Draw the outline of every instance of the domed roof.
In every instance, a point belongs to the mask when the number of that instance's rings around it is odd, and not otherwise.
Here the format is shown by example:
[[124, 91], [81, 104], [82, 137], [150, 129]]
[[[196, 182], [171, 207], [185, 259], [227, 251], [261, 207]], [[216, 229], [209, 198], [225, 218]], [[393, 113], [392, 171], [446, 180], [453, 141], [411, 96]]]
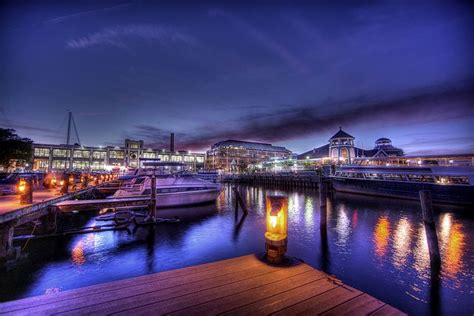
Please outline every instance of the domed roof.
[[377, 138], [376, 143], [383, 142], [391, 142], [391, 140], [387, 138], [383, 137], [378, 139]]
[[340, 126], [340, 130], [330, 138], [330, 140], [338, 138], [350, 138], [355, 139], [354, 137], [347, 133], [343, 131], [341, 127]]

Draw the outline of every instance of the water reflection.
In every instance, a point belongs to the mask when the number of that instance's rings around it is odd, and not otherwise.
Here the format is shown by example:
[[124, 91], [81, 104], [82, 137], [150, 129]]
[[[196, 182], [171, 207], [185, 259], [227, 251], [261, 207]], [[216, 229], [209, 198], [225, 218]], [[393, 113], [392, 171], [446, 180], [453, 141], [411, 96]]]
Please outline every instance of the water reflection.
[[379, 217], [377, 223], [375, 227], [374, 234], [375, 252], [378, 257], [383, 257], [386, 255], [388, 246], [390, 231], [390, 224], [388, 216], [384, 215], [384, 216]]
[[344, 205], [340, 205], [338, 210], [338, 214], [336, 228], [336, 232], [338, 237], [336, 243], [344, 252], [349, 252], [351, 249], [347, 247], [346, 248], [347, 244], [351, 231], [350, 222], [351, 224], [351, 222]]
[[411, 240], [410, 236], [412, 236], [411, 231], [411, 227], [408, 218], [402, 217], [397, 223], [394, 232], [394, 240], [393, 249], [394, 247], [393, 257], [392, 261], [395, 267], [399, 269], [403, 269], [407, 263], [408, 257], [411, 253]]
[[[405, 201], [338, 195], [327, 200], [328, 225], [325, 231], [319, 229], [319, 204], [318, 193], [313, 191], [297, 191], [267, 190], [261, 187], [240, 187], [250, 210], [248, 216], [242, 216], [242, 212], [235, 213], [234, 197], [230, 187], [225, 186], [214, 207], [208, 206], [171, 210], [169, 215], [177, 211], [183, 213], [183, 222], [157, 225], [154, 230], [142, 227], [131, 234], [124, 232], [107, 232], [56, 239], [30, 241], [28, 248], [29, 258], [25, 263], [8, 272], [0, 272], [0, 299], [4, 300], [42, 294], [53, 289], [64, 290], [198, 264], [263, 251], [265, 224], [265, 195], [270, 194], [289, 194], [289, 239], [288, 254], [302, 259], [309, 264], [336, 276], [352, 286], [375, 295], [382, 300], [412, 314], [427, 314], [441, 311], [446, 314], [462, 314], [474, 311], [472, 296], [474, 260], [472, 245], [474, 241], [474, 225], [472, 219], [453, 212], [447, 213], [442, 212], [437, 221], [442, 261], [442, 274], [431, 273], [428, 249], [419, 204]], [[87, 226], [94, 225], [94, 218], [88, 218]]]

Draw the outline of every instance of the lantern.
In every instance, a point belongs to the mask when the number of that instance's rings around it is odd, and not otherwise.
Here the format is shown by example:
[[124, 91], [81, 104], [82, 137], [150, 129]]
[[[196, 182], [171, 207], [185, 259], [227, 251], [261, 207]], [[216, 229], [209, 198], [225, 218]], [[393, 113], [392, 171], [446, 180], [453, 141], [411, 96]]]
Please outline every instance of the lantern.
[[57, 182], [56, 176], [55, 178], [54, 176], [51, 180], [51, 187], [52, 187], [56, 186]]
[[64, 180], [61, 180], [60, 183], [61, 188], [64, 184]]
[[19, 181], [18, 186], [18, 191], [20, 194], [20, 204], [32, 204], [33, 200], [32, 191], [32, 179], [30, 178], [26, 179], [22, 177]]
[[18, 187], [18, 191], [21, 195], [22, 194], [25, 192], [26, 188], [26, 180], [23, 178], [22, 177], [19, 181]]
[[288, 198], [285, 196], [267, 196], [266, 201], [266, 230], [265, 234], [266, 250], [266, 259], [271, 263], [281, 263], [284, 258], [284, 255], [287, 249], [288, 212]]

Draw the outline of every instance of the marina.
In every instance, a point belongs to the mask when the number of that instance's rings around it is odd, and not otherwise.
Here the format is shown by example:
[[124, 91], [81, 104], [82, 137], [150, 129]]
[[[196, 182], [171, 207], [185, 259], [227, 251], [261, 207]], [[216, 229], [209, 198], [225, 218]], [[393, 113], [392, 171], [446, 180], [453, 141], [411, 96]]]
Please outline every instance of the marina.
[[474, 4], [468, 1], [318, 1], [226, 2], [200, 1], [168, 2], [144, 0], [66, 1], [1, 0], [0, 49], [0, 309], [0, 315], [296, 315], [474, 315], [474, 77], [471, 39]]
[[[432, 284], [430, 261], [419, 202], [360, 196], [336, 192], [327, 199], [327, 237], [319, 233], [320, 219], [319, 191], [309, 189], [279, 189], [257, 186], [242, 186], [238, 189], [248, 209], [247, 215], [235, 210], [236, 193], [227, 184], [215, 204], [159, 210], [173, 214], [180, 212], [186, 215], [180, 222], [164, 222], [153, 227], [137, 227], [130, 232], [118, 230], [49, 238], [31, 239], [23, 250], [23, 255], [14, 267], [0, 273], [3, 282], [0, 291], [2, 301], [7, 301], [45, 294], [51, 294], [107, 282], [120, 280], [263, 252], [264, 211], [266, 195], [283, 194], [288, 195], [288, 255], [302, 260], [309, 265], [404, 312], [423, 314], [438, 309], [448, 314], [462, 314], [473, 307], [469, 297], [473, 285], [469, 272], [474, 264], [469, 246], [474, 240], [474, 229], [469, 209], [451, 206], [434, 206], [435, 220], [438, 231], [441, 260], [440, 280]], [[79, 227], [102, 225], [104, 221], [97, 221], [98, 212], [82, 213], [74, 214], [73, 219]], [[8, 286], [14, 280], [17, 285], [15, 290]], [[15, 244], [24, 245], [24, 240], [16, 240]], [[383, 291], [388, 286], [393, 291]]]

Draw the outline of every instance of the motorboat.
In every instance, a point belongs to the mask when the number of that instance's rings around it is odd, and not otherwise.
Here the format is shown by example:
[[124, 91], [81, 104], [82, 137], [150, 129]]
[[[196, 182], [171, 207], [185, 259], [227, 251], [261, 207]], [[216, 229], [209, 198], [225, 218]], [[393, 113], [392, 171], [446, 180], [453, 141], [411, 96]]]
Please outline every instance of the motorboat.
[[[180, 206], [193, 205], [208, 203], [215, 201], [219, 195], [222, 189], [221, 185], [213, 183], [188, 175], [156, 175], [156, 190], [157, 208], [176, 207]], [[124, 185], [112, 195], [108, 197], [114, 199], [121, 198], [142, 197], [151, 196], [151, 176], [143, 175], [132, 179], [129, 183]]]

